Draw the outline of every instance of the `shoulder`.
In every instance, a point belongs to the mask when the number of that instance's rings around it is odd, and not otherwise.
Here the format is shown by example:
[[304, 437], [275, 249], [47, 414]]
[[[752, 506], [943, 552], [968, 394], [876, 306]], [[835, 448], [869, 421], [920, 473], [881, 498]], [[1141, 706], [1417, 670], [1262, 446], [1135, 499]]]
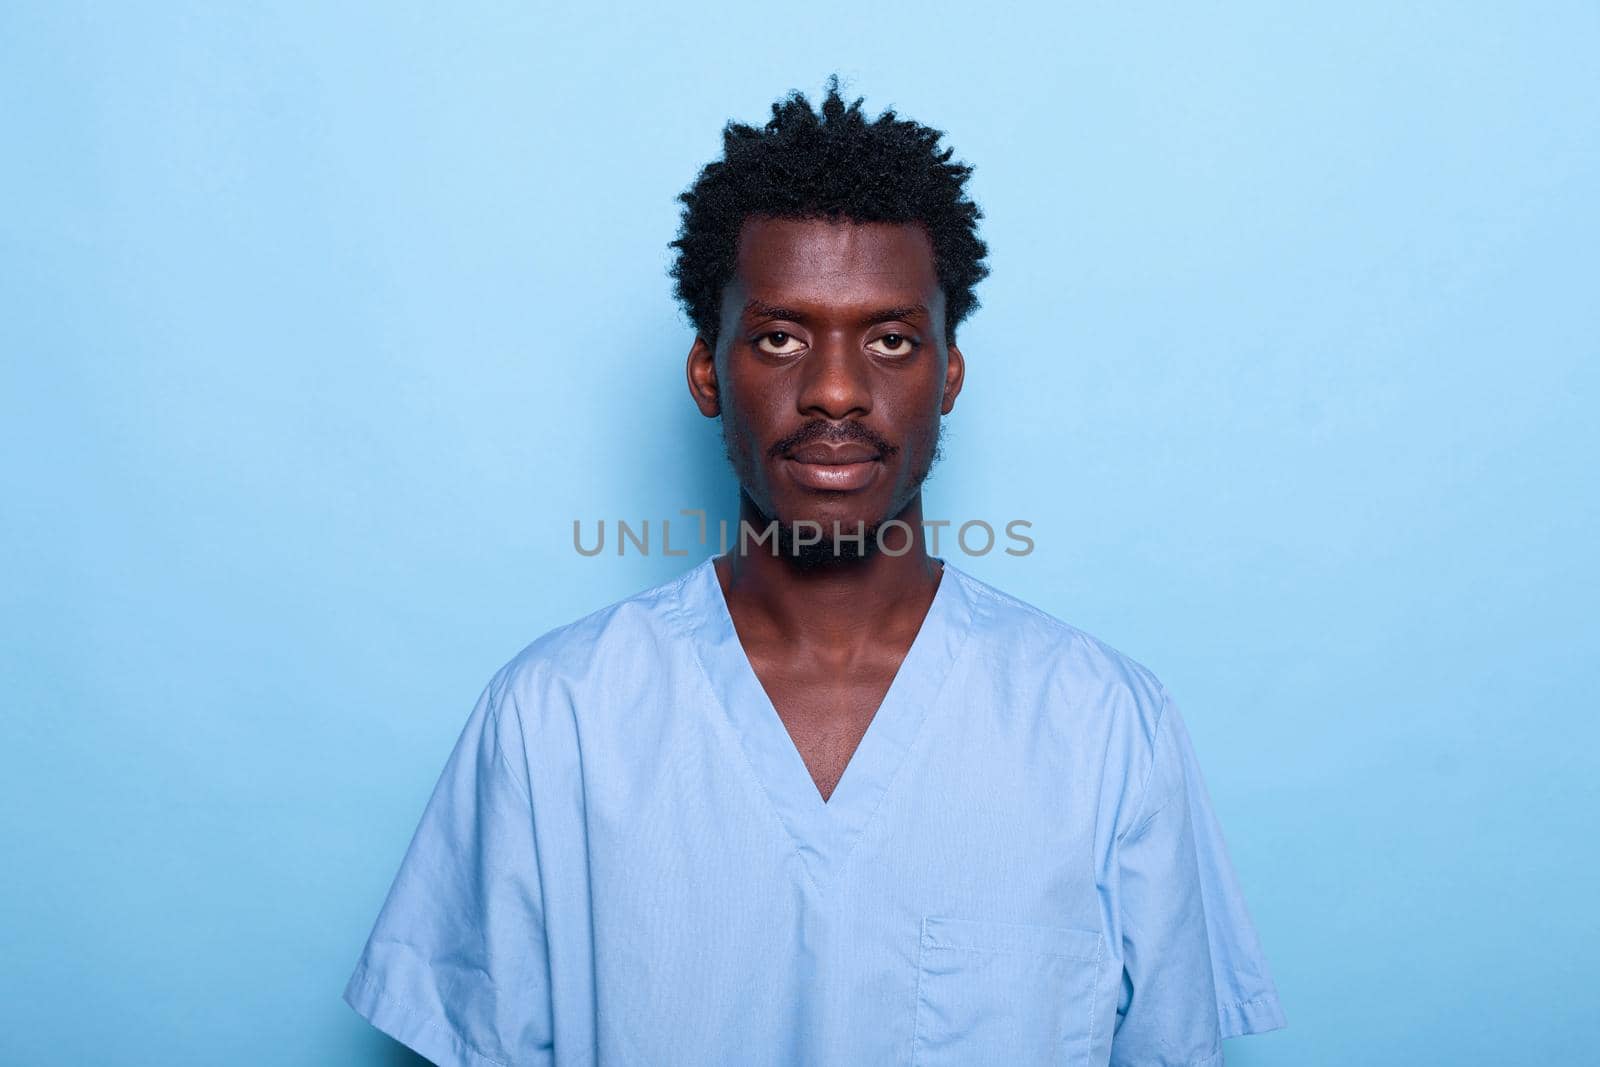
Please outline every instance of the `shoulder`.
[[973, 610], [973, 637], [979, 642], [986, 669], [1008, 677], [1026, 677], [1044, 689], [1050, 705], [1076, 714], [1102, 718], [1105, 726], [1128, 730], [1140, 737], [1146, 750], [1153, 744], [1157, 725], [1169, 700], [1164, 684], [1150, 668], [1099, 638], [1029, 602], [955, 568], [949, 568], [966, 593]]
[[680, 626], [683, 586], [697, 573], [692, 569], [674, 578], [634, 593], [545, 632], [521, 648], [495, 672], [488, 684], [489, 698], [499, 707], [514, 706], [522, 717], [603, 684], [608, 692], [617, 693], [652, 676], [651, 658], [664, 658]]
[[1181, 720], [1164, 684], [1150, 668], [1098, 638], [1032, 604], [958, 571], [959, 579], [974, 604], [973, 632], [997, 693], [1024, 693], [1032, 699], [1019, 702], [1051, 720], [1056, 731], [1092, 752], [1102, 768], [1108, 811], [1113, 813], [1117, 833], [1126, 832], [1129, 819], [1140, 810], [1162, 747], [1170, 747], [1174, 728], [1181, 729]]

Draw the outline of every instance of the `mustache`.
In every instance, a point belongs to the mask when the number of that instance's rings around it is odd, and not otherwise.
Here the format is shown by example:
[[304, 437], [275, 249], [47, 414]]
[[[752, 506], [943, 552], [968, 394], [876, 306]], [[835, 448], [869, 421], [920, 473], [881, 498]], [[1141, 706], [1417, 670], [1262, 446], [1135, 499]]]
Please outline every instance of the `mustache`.
[[859, 422], [830, 423], [824, 420], [813, 420], [775, 442], [768, 450], [769, 458], [780, 458], [789, 451], [803, 445], [818, 442], [838, 445], [856, 443], [868, 445], [886, 459], [898, 452], [899, 448], [875, 431]]

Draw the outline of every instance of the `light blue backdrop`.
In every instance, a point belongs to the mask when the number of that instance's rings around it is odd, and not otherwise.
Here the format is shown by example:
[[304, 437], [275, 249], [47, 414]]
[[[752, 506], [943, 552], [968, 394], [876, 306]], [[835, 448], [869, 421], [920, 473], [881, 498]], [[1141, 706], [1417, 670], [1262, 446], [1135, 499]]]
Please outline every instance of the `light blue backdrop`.
[[995, 273], [963, 338], [969, 374], [928, 499], [931, 515], [1033, 521], [1036, 554], [953, 560], [1131, 653], [1163, 676], [1185, 709], [1291, 1021], [1287, 1032], [1229, 1043], [1230, 1064], [1574, 1063], [1593, 1055], [1597, 885], [1596, 361], [1600, 354], [1600, 15], [1594, 5], [1004, 5], [921, 4], [476, 6], [6, 4], [0, 12], [0, 463], [4, 466], [0, 903], [0, 1062], [7, 1064], [400, 1064], [411, 1060], [343, 1007], [338, 996], [450, 745], [488, 674], [542, 631], [682, 570], [685, 560], [574, 554], [570, 522], [732, 510], [714, 428], [691, 409], [681, 371], [690, 338], [664, 277], [679, 191], [714, 153], [724, 119], [764, 120], [771, 99], [838, 71], [869, 100], [942, 127], [976, 173]]

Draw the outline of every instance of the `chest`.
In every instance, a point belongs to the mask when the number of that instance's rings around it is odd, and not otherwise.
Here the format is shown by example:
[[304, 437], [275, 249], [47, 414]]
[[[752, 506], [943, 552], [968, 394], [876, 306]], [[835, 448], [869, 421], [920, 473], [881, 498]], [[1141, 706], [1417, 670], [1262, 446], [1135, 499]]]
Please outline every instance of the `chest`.
[[[858, 677], [789, 688], [773, 675], [771, 708], [742, 690], [724, 727], [715, 704], [703, 716], [662, 711], [659, 728], [641, 731], [642, 717], [607, 717], [619, 733], [606, 737], [590, 723], [586, 788], [570, 822], [583, 828], [563, 853], [562, 819], [547, 816], [548, 898], [582, 911], [564, 927], [593, 933], [568, 954], [576, 967], [596, 967], [595, 976], [556, 978], [563, 988], [601, 991], [601, 1019], [627, 1020], [611, 1036], [620, 1043], [659, 1026], [662, 1046], [683, 1050], [682, 1059], [651, 1057], [648, 1062], [783, 1064], [837, 1062], [959, 1067], [971, 1063], [1088, 1064], [1092, 1021], [1114, 1017], [1116, 989], [1095, 883], [1093, 758], [1105, 744], [1054, 744], [1046, 731], [1009, 729], [1012, 715], [1037, 721], [1036, 715], [997, 706], [988, 693], [955, 687], [938, 696], [905, 686], [885, 701]], [[831, 803], [818, 803], [829, 750], [809, 744], [807, 724], [826, 742], [841, 707], [869, 725]], [[595, 774], [599, 760], [645, 735], [620, 773]], [[534, 775], [535, 790], [559, 788], [558, 775]], [[622, 1047], [610, 1059], [627, 1063], [643, 1050]]]
[[816, 665], [752, 659], [752, 666], [776, 712], [824, 802], [830, 797], [849, 764], [892, 685], [898, 664], [891, 660], [854, 670], [829, 670]]

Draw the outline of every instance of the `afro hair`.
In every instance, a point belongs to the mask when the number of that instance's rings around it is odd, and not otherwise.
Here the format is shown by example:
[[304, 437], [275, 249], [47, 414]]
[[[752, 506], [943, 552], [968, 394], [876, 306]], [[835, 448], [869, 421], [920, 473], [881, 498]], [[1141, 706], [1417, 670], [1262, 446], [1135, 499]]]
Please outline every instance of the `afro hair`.
[[890, 109], [870, 121], [862, 111], [862, 97], [846, 106], [833, 75], [818, 111], [799, 90], [772, 105], [772, 118], [761, 128], [730, 121], [723, 129], [723, 158], [705, 165], [692, 185], [678, 197], [683, 205], [679, 235], [671, 245], [677, 252], [671, 271], [676, 295], [696, 332], [710, 344], [717, 340], [722, 290], [734, 273], [738, 237], [744, 221], [751, 216], [920, 224], [929, 236], [945, 304], [946, 336], [953, 341], [956, 327], [979, 305], [973, 289], [989, 272], [984, 260], [988, 248], [976, 233], [982, 211], [964, 192], [972, 167], [952, 160], [953, 148], [938, 148], [943, 132], [899, 117]]

